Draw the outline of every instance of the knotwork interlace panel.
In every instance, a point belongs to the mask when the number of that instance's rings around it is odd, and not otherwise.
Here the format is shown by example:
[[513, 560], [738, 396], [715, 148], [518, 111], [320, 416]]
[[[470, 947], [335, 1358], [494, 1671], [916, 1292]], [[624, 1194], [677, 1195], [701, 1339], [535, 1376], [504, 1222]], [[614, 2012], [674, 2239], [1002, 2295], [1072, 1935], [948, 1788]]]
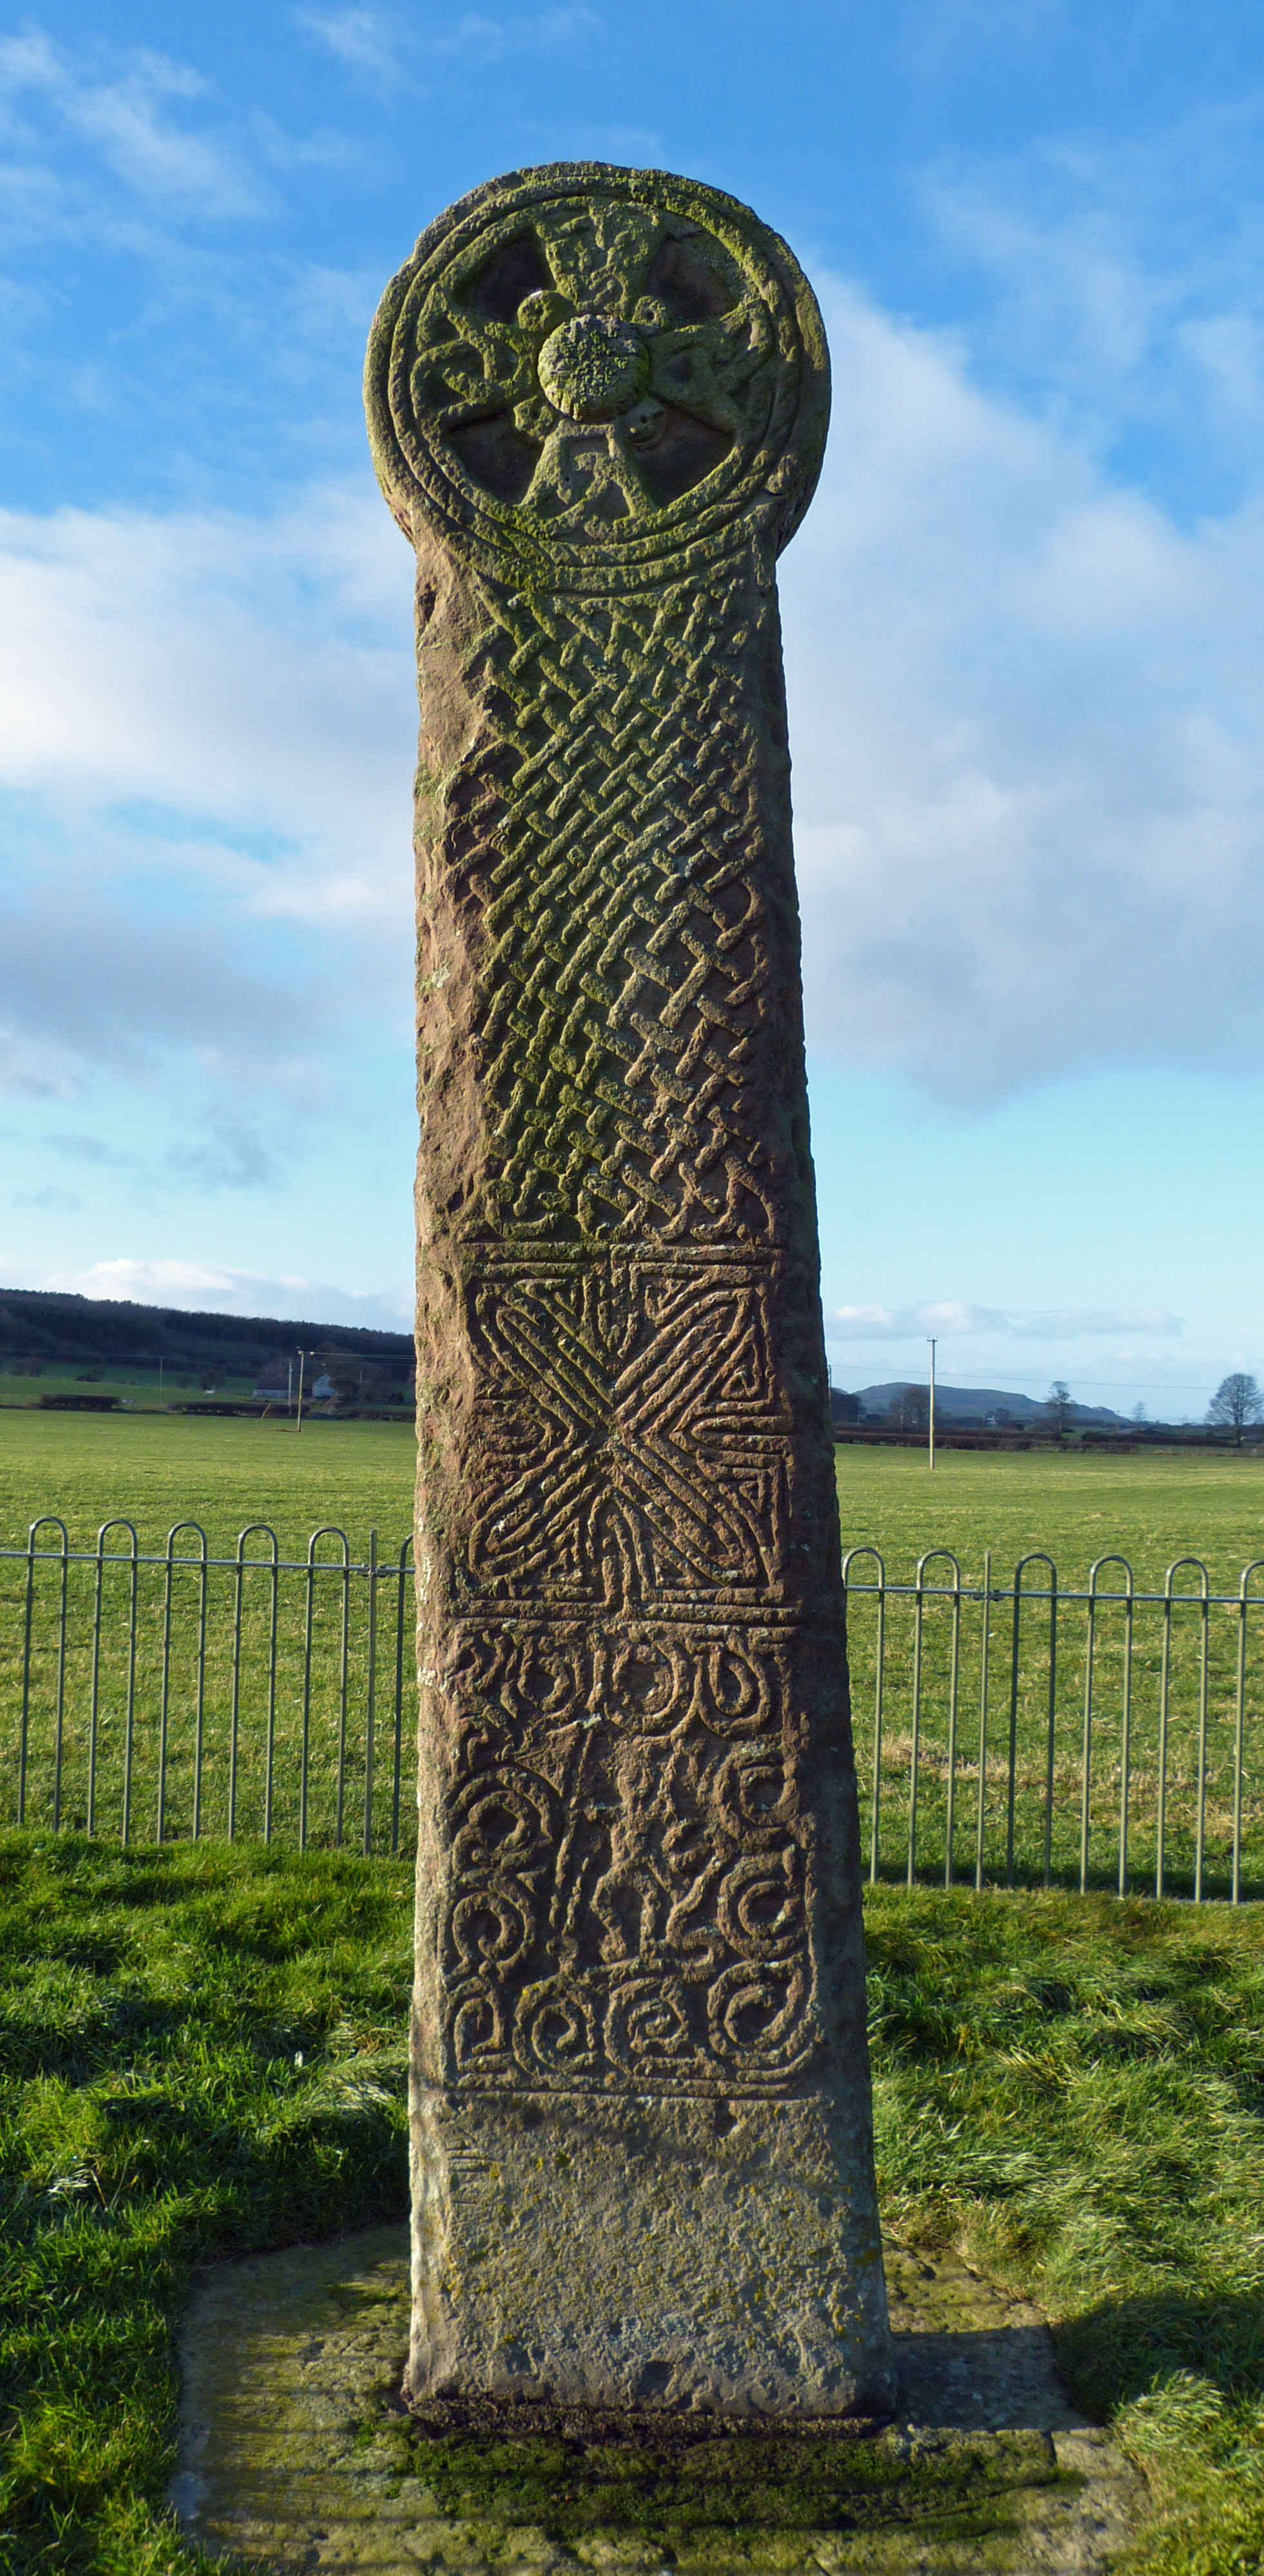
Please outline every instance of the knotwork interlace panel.
[[788, 254], [732, 202], [674, 181], [587, 170], [496, 183], [424, 240], [384, 304], [368, 379], [379, 471], [417, 549], [424, 748], [419, 782], [421, 1673], [437, 1714], [423, 1794], [440, 1802], [432, 1843], [437, 1988], [421, 2017], [432, 2077], [460, 2089], [705, 2094], [802, 2090], [820, 2051], [815, 1763], [846, 1764], [845, 1679], [804, 1077], [774, 557], [810, 496], [824, 430], [824, 355], [811, 298]]

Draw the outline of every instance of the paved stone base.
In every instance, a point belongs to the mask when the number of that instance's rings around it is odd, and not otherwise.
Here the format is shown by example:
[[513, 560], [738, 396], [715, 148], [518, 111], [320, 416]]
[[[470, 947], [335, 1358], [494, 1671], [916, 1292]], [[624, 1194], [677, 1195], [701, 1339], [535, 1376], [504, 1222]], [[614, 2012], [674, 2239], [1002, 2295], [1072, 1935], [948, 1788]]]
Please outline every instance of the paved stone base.
[[423, 2094], [414, 2104], [414, 2305], [408, 2392], [416, 2404], [434, 2395], [756, 2418], [889, 2414], [894, 2394], [875, 2196], [868, 2168], [867, 2097], [861, 2088], [849, 2114], [815, 2096], [773, 2102], [478, 2096], [453, 2102]]
[[[561, 2576], [584, 2570], [643, 2576], [835, 2576], [861, 2569], [871, 2576], [965, 2576], [965, 2570], [1098, 2576], [1134, 2529], [1144, 2499], [1139, 2484], [1098, 2433], [1070, 2408], [1055, 2376], [1049, 2338], [1035, 2310], [1006, 2301], [950, 2257], [927, 2261], [890, 2244], [885, 2251], [903, 2394], [895, 2426], [866, 2435], [739, 2428], [693, 2440], [694, 2427], [657, 2425], [637, 2442], [583, 2439], [582, 2419], [547, 2424], [525, 2448], [420, 2434], [397, 2398], [410, 2334], [406, 2232], [403, 2227], [219, 2267], [202, 2275], [182, 2331], [181, 2465], [172, 2498], [190, 2538], [270, 2571], [379, 2571], [379, 2576]], [[805, 2496], [831, 2493], [829, 2516], [805, 2526]], [[726, 2499], [708, 2522], [708, 2494]]]

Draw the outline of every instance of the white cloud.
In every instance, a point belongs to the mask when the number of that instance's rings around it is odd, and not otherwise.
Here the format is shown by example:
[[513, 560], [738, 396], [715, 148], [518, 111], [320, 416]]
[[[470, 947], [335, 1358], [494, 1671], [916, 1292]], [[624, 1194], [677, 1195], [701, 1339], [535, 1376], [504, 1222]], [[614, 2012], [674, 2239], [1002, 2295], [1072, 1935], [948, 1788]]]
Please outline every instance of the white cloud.
[[1186, 530], [1138, 491], [1113, 485], [1072, 440], [977, 388], [958, 342], [890, 321], [848, 288], [827, 295], [837, 390], [835, 422], [822, 490], [783, 574], [810, 1043], [856, 1065], [899, 1070], [942, 1098], [985, 1103], [1064, 1074], [1160, 1065], [1242, 1074], [1264, 1063], [1259, 991], [1264, 959], [1264, 639], [1257, 608], [1264, 581], [1264, 497]]
[[314, 37], [346, 67], [376, 83], [394, 82], [403, 77], [402, 34], [397, 21], [372, 8], [353, 7], [337, 9], [300, 8], [294, 12], [295, 23]]
[[1116, 1308], [999, 1309], [959, 1301], [930, 1301], [917, 1305], [890, 1309], [880, 1304], [843, 1305], [826, 1314], [828, 1337], [853, 1342], [864, 1340], [909, 1340], [932, 1334], [954, 1339], [996, 1336], [1028, 1340], [1055, 1341], [1095, 1336], [1112, 1338], [1124, 1331], [1172, 1337], [1183, 1332], [1182, 1318], [1162, 1309]]
[[[1259, 993], [1264, 956], [1263, 501], [1185, 529], [1137, 491], [1114, 485], [1072, 439], [978, 389], [958, 342], [895, 323], [840, 285], [827, 297], [839, 391], [823, 489], [783, 574], [811, 1042], [855, 1065], [891, 1069], [964, 1103], [993, 1100], [1051, 1078], [1125, 1065], [1255, 1073], [1264, 1059]], [[285, 514], [0, 513], [0, 791], [10, 802], [0, 1057], [12, 1084], [65, 1097], [102, 1061], [140, 1078], [181, 1050], [215, 1090], [248, 1081], [301, 1104], [367, 1010], [404, 1036], [409, 925], [409, 789], [414, 744], [408, 556], [366, 474], [352, 486], [309, 490]]]
[[429, 49], [439, 57], [467, 56], [488, 63], [510, 55], [551, 51], [600, 31], [601, 22], [598, 16], [584, 5], [555, 7], [533, 15], [512, 14], [498, 18], [478, 12], [465, 12], [450, 28], [431, 37]]
[[29, 1284], [98, 1299], [151, 1303], [189, 1311], [217, 1311], [323, 1323], [360, 1324], [369, 1329], [399, 1331], [411, 1330], [412, 1302], [408, 1292], [361, 1292], [295, 1275], [276, 1276], [181, 1260], [119, 1257], [99, 1260], [81, 1269], [58, 1272]]
[[[0, 41], [0, 116], [19, 149], [39, 151], [41, 137], [28, 120], [42, 108], [81, 147], [86, 145], [131, 194], [156, 207], [218, 219], [257, 215], [266, 201], [234, 139], [182, 123], [172, 109], [209, 99], [211, 85], [194, 69], [143, 47], [108, 56], [102, 51], [86, 63], [34, 30]], [[24, 169], [19, 156], [17, 174], [31, 214], [50, 213], [60, 192], [49, 178]]]
[[924, 199], [943, 246], [984, 280], [990, 303], [972, 327], [977, 349], [1006, 382], [1026, 382], [1059, 418], [1071, 417], [1104, 448], [1115, 448], [1140, 425], [1157, 432], [1195, 466], [1235, 455], [1253, 472], [1256, 436], [1264, 409], [1264, 213], [1258, 176], [1264, 133], [1264, 92], [1201, 106], [1176, 123], [1140, 134], [1060, 134], [1012, 155], [940, 161], [925, 181]]
[[0, 1067], [19, 1088], [72, 1092], [95, 1063], [140, 1077], [172, 1051], [196, 1062], [213, 1088], [248, 1083], [308, 1103], [321, 1092], [321, 1058], [370, 1003], [380, 1015], [387, 975], [402, 1037], [410, 930], [409, 784], [415, 721], [411, 698], [408, 555], [375, 493], [316, 492], [283, 521], [66, 511], [47, 519], [0, 513], [0, 797], [7, 792], [10, 845], [0, 942]]
[[587, 6], [578, 5], [554, 7], [532, 14], [495, 15], [472, 10], [422, 33], [406, 27], [396, 16], [366, 6], [329, 9], [306, 7], [294, 11], [296, 22], [354, 74], [379, 89], [413, 85], [412, 72], [419, 59], [487, 65], [517, 55], [553, 52], [599, 30], [601, 21]]

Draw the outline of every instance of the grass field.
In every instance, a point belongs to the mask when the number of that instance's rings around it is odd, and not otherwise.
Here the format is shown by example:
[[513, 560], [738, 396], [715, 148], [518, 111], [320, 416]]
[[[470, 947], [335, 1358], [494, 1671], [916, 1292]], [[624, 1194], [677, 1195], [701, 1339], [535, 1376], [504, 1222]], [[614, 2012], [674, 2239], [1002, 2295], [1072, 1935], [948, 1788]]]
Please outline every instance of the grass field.
[[41, 1364], [35, 1374], [30, 1368], [0, 1365], [0, 1407], [37, 1405], [44, 1395], [113, 1394], [125, 1403], [155, 1407], [164, 1403], [214, 1392], [239, 1400], [252, 1396], [258, 1372], [193, 1372], [166, 1367], [160, 1377], [156, 1364], [146, 1369], [135, 1364]]
[[370, 1525], [396, 1550], [411, 1527], [415, 1445], [411, 1424], [315, 1420], [298, 1434], [281, 1419], [200, 1418], [157, 1413], [90, 1415], [0, 1412], [0, 1545], [24, 1545], [29, 1522], [46, 1511], [65, 1519], [73, 1546], [93, 1545], [99, 1524], [114, 1516], [133, 1520], [144, 1552], [162, 1547], [173, 1523], [192, 1518], [205, 1528], [212, 1553], [231, 1553], [239, 1530], [250, 1521], [274, 1526], [283, 1555], [302, 1555], [310, 1532], [323, 1522], [345, 1526], [355, 1553], [364, 1553]]
[[[90, 1768], [101, 1829], [121, 1832], [124, 1803], [142, 1836], [155, 1830], [164, 1740], [171, 1762], [163, 1829], [223, 1826], [231, 1795], [244, 1828], [257, 1830], [269, 1802], [277, 1831], [298, 1831], [304, 1722], [317, 1786], [307, 1822], [314, 1839], [334, 1839], [362, 1800], [367, 1729], [367, 1585], [328, 1566], [313, 1583], [311, 1689], [307, 1688], [306, 1579], [280, 1578], [273, 1664], [271, 1576], [257, 1563], [241, 1583], [241, 1635], [235, 1640], [236, 1577], [208, 1576], [205, 1684], [199, 1713], [197, 1664], [202, 1578], [185, 1566], [168, 1586], [160, 1568], [137, 1579], [137, 1662], [129, 1695], [129, 1574], [115, 1567], [104, 1579], [96, 1754], [90, 1732], [93, 1569], [73, 1567], [68, 1584], [61, 1762], [56, 1753], [61, 1630], [58, 1572], [41, 1568], [33, 1624], [29, 1813], [86, 1822]], [[270, 1525], [282, 1559], [301, 1560], [314, 1527], [335, 1524], [359, 1563], [375, 1526], [382, 1556], [396, 1558], [411, 1517], [413, 1438], [406, 1425], [317, 1421], [299, 1435], [281, 1422], [0, 1413], [0, 1543], [17, 1547], [40, 1511], [57, 1511], [79, 1549], [113, 1516], [135, 1524], [142, 1553], [159, 1553], [174, 1522], [197, 1520], [212, 1556], [229, 1556], [247, 1522]], [[951, 1548], [974, 1587], [990, 1547], [993, 1584], [1007, 1585], [1023, 1552], [1043, 1547], [1057, 1562], [1062, 1589], [1082, 1587], [1091, 1558], [1117, 1549], [1131, 1560], [1139, 1590], [1155, 1590], [1171, 1560], [1193, 1552], [1207, 1562], [1213, 1592], [1233, 1592], [1241, 1567], [1264, 1546], [1264, 1464], [1252, 1454], [944, 1453], [931, 1476], [923, 1452], [840, 1448], [837, 1462], [844, 1546], [878, 1545], [890, 1580], [908, 1582], [923, 1550]], [[1152, 1605], [1135, 1614], [1128, 1749], [1127, 1884], [1155, 1885], [1161, 1802], [1168, 1890], [1193, 1889], [1202, 1805], [1205, 1892], [1228, 1893], [1235, 1810], [1238, 1613], [1185, 1602], [1167, 1624], [1167, 1719], [1162, 1718], [1165, 1619]], [[916, 1714], [917, 1872], [942, 1876], [950, 1817], [955, 1872], [972, 1874], [977, 1851], [983, 1624], [978, 1600], [961, 1608], [954, 1706], [952, 1604], [927, 1604], [916, 1690], [914, 1605], [905, 1597], [885, 1606], [879, 1860], [883, 1876], [907, 1868]], [[1079, 1876], [1087, 1625], [1082, 1604], [1063, 1603], [1057, 1623], [1052, 1744], [1049, 1737], [1049, 1607], [1036, 1597], [1023, 1614], [1019, 1694], [1011, 1713], [1012, 1611], [1001, 1601], [989, 1611], [987, 1759], [983, 1801], [984, 1875], [1004, 1876], [1009, 1828], [1008, 1731], [1014, 1720], [1014, 1871], [1020, 1880], [1043, 1876], [1046, 1836], [1054, 1885]], [[1124, 1618], [1118, 1607], [1103, 1610], [1096, 1628], [1088, 1873], [1092, 1885], [1118, 1878], [1124, 1767]], [[0, 1801], [11, 1817], [21, 1720], [25, 1571], [12, 1560], [0, 1566]], [[1250, 1614], [1240, 1823], [1244, 1893], [1264, 1893], [1264, 1680]], [[851, 1643], [858, 1758], [868, 1834], [872, 1803], [877, 1665], [876, 1604], [859, 1592], [852, 1601]], [[381, 1586], [374, 1761], [392, 1762], [399, 1588]], [[410, 1768], [414, 1689], [405, 1654], [398, 1689], [404, 1777]], [[1207, 1712], [1203, 1744], [1200, 1663], [1206, 1638]], [[196, 1554], [196, 1532], [183, 1530], [176, 1553]], [[1026, 1577], [1039, 1595], [1049, 1575], [1038, 1565]], [[266, 1557], [269, 1541], [253, 1537], [247, 1553]], [[941, 1556], [928, 1579], [949, 1576]]]
[[[0, 2475], [0, 2567], [6, 2576], [172, 2576], [195, 2567], [162, 2510], [174, 2429], [172, 2332], [194, 2263], [218, 2255], [322, 2238], [403, 2214], [406, 2192], [404, 2078], [411, 1889], [401, 1865], [210, 1846], [123, 1855], [75, 1840], [0, 1836], [0, 2180], [7, 2260], [0, 2281], [0, 2373], [7, 2398]], [[1055, 2320], [1064, 2371], [1080, 2400], [1109, 2420], [1150, 2479], [1161, 2516], [1134, 2559], [1134, 2576], [1247, 2576], [1264, 2562], [1264, 2304], [1258, 2197], [1264, 2161], [1264, 1919], [1146, 1904], [878, 1889], [867, 1903], [880, 2173], [886, 2218], [909, 2243], [956, 2245], [979, 2268], [1036, 2296]]]
[[[172, 1522], [192, 1515], [202, 1521], [215, 1548], [230, 1544], [247, 1520], [271, 1521], [287, 1553], [323, 1519], [341, 1522], [360, 1546], [372, 1522], [397, 1545], [410, 1524], [414, 1446], [410, 1425], [317, 1421], [298, 1436], [281, 1421], [203, 1420], [164, 1414], [85, 1416], [0, 1412], [0, 1544], [23, 1544], [29, 1520], [47, 1510], [65, 1517], [75, 1544], [90, 1543], [100, 1522], [116, 1514], [135, 1519], [144, 1545], [160, 1544]], [[1019, 1453], [940, 1452], [932, 1476], [923, 1451], [843, 1447], [837, 1453], [843, 1545], [876, 1544], [884, 1550], [891, 1576], [908, 1578], [922, 1549], [948, 1545], [976, 1575], [986, 1546], [1009, 1567], [1026, 1548], [1046, 1548], [1077, 1582], [1095, 1556], [1117, 1547], [1132, 1559], [1138, 1581], [1153, 1582], [1172, 1559], [1191, 1551], [1206, 1558], [1219, 1589], [1235, 1582], [1243, 1564], [1264, 1550], [1264, 1454], [1148, 1451], [1101, 1457], [1072, 1450]]]
[[925, 1549], [947, 1547], [957, 1553], [964, 1575], [978, 1579], [985, 1548], [1008, 1574], [1024, 1551], [1043, 1548], [1055, 1557], [1064, 1580], [1081, 1584], [1093, 1559], [1116, 1550], [1131, 1559], [1138, 1585], [1157, 1586], [1167, 1565], [1188, 1552], [1203, 1557], [1213, 1576], [1213, 1589], [1232, 1589], [1245, 1563], [1264, 1554], [1264, 1455], [1251, 1452], [1142, 1450], [1105, 1457], [1075, 1450], [1008, 1453], [940, 1451], [932, 1474], [923, 1451], [843, 1446], [836, 1453], [843, 1547], [877, 1544], [893, 1579], [911, 1580], [917, 1558]]

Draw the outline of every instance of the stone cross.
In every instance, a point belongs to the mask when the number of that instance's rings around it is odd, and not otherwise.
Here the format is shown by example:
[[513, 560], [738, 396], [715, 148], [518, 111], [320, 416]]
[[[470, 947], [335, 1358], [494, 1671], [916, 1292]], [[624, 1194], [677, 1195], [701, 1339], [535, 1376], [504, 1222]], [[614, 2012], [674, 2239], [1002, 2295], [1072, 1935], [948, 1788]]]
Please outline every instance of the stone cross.
[[415, 2287], [411, 2394], [778, 2416], [876, 2411], [890, 2403], [891, 2371], [872, 2166], [857, 1827], [805, 1072], [775, 560], [811, 499], [828, 419], [828, 359], [817, 303], [787, 247], [735, 199], [671, 175], [582, 164], [531, 169], [477, 188], [429, 228], [383, 298], [370, 342], [366, 395], [378, 478], [416, 553], [421, 742], [416, 791], [419, 1099], [417, 1564], [421, 1716], [413, 2125]]

